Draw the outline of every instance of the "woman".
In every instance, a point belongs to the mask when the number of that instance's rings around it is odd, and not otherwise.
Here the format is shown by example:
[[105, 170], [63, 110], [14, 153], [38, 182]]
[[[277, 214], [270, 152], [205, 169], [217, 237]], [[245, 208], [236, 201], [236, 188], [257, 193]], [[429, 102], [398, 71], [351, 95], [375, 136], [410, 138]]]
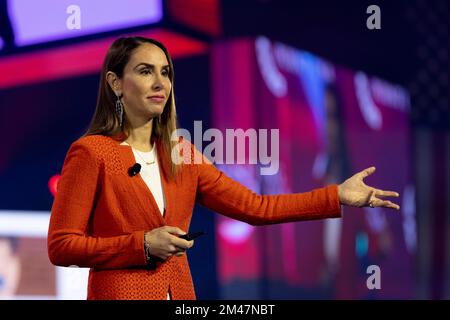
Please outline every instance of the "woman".
[[[54, 265], [89, 267], [88, 299], [195, 299], [195, 293], [185, 251], [193, 246], [193, 242], [178, 238], [188, 230], [195, 202], [229, 217], [255, 225], [263, 225], [312, 219], [341, 217], [340, 205], [363, 206], [379, 206], [399, 209], [395, 203], [378, 198], [382, 196], [399, 196], [394, 192], [378, 190], [364, 184], [362, 179], [374, 171], [373, 167], [358, 173], [340, 185], [332, 185], [306, 193], [265, 196], [258, 195], [228, 177], [203, 158], [189, 142], [182, 139], [171, 141], [171, 135], [176, 128], [176, 114], [173, 85], [174, 73], [172, 61], [165, 47], [157, 41], [140, 37], [118, 38], [110, 47], [103, 64], [96, 110], [88, 132], [72, 144], [67, 154], [52, 209], [48, 238], [49, 258]], [[205, 161], [201, 163], [189, 161], [198, 156]], [[136, 162], [142, 166], [140, 172], [136, 168]], [[171, 152], [181, 146], [182, 152]]]

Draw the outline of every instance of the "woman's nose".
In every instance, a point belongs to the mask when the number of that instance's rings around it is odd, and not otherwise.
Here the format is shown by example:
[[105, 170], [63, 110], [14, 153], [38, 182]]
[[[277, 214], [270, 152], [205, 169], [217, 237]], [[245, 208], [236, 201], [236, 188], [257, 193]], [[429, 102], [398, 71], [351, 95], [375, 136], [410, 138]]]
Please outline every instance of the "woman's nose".
[[157, 75], [156, 76], [154, 79], [154, 81], [152, 85], [152, 89], [155, 90], [161, 90], [163, 88], [163, 84], [162, 81], [161, 76]]
[[162, 89], [162, 85], [161, 82], [158, 82], [154, 81], [156, 82], [152, 85], [152, 89], [156, 91], [158, 91]]

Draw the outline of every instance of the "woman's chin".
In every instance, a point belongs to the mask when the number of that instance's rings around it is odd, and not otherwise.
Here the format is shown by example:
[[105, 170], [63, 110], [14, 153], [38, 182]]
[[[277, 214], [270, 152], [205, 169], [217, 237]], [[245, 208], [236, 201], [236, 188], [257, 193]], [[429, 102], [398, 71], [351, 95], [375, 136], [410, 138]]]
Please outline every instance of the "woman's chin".
[[162, 114], [164, 110], [164, 105], [162, 105], [152, 104], [149, 108], [148, 110], [153, 114], [157, 116], [158, 116]]
[[148, 114], [148, 118], [151, 119], [159, 117], [162, 113], [163, 110], [158, 111], [154, 110], [153, 110]]

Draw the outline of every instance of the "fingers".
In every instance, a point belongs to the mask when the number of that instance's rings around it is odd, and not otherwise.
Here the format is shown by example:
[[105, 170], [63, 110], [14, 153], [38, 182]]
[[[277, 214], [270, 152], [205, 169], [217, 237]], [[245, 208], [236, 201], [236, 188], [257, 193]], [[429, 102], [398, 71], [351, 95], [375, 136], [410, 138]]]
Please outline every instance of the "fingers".
[[369, 194], [366, 200], [366, 204], [367, 203], [371, 206], [372, 206], [371, 203], [372, 205], [375, 194], [375, 189], [372, 189]]
[[368, 176], [374, 173], [376, 169], [373, 165], [372, 167], [367, 168], [364, 170], [358, 173], [359, 174], [361, 175], [362, 179], [366, 178]]
[[177, 247], [176, 248], [175, 252], [173, 252], [173, 255], [177, 256], [181, 256], [186, 253], [186, 250], [193, 246], [193, 240], [188, 242], [190, 243], [190, 247], [186, 249], [181, 248]]
[[186, 249], [175, 246], [170, 246], [169, 248], [169, 252], [170, 254], [175, 255], [179, 253], [183, 253], [187, 250]]
[[396, 210], [400, 210], [400, 206], [390, 201], [383, 201], [381, 204], [382, 207], [394, 209]]
[[181, 256], [186, 253], [186, 250], [181, 248], [175, 247], [177, 246], [170, 245], [166, 251], [159, 256], [161, 258], [164, 260], [166, 260], [173, 256]]
[[387, 197], [399, 197], [399, 193], [398, 193], [394, 191], [386, 191], [378, 189], [377, 189], [375, 194], [376, 196]]
[[187, 233], [177, 227], [167, 226], [166, 225], [165, 230], [172, 235], [170, 238], [170, 243], [182, 249], [188, 249], [192, 247], [193, 243], [192, 241], [188, 241], [184, 239], [179, 238], [178, 236], [186, 234]]
[[172, 255], [177, 256], [181, 256], [186, 253], [187, 249], [178, 247], [176, 246], [171, 246], [171, 249], [169, 254]]
[[397, 210], [401, 210], [399, 205], [392, 202], [391, 201], [378, 198], [379, 197], [399, 197], [398, 193], [394, 191], [386, 191], [378, 189], [374, 189], [371, 193], [371, 197], [369, 199], [369, 206], [372, 207], [382, 207], [389, 208]]
[[175, 236], [172, 236], [171, 239], [171, 244], [172, 244], [177, 247], [185, 250], [191, 248], [193, 245], [193, 240], [189, 241], [179, 238]]
[[194, 243], [194, 240], [187, 241], [178, 237], [187, 233], [177, 227], [169, 226], [165, 226], [161, 228], [166, 232], [166, 237], [165, 235], [166, 241], [165, 248], [163, 249], [165, 253], [160, 257], [165, 260], [173, 256], [180, 256], [185, 254], [186, 250], [192, 247]]
[[387, 200], [377, 199], [379, 198], [374, 198], [371, 202], [372, 206], [370, 207], [381, 207], [394, 209], [396, 210], [400, 210], [400, 206], [399, 205]]
[[182, 235], [186, 234], [186, 232], [177, 227], [170, 226], [166, 226], [164, 227], [165, 231], [166, 231], [172, 234], [177, 235]]

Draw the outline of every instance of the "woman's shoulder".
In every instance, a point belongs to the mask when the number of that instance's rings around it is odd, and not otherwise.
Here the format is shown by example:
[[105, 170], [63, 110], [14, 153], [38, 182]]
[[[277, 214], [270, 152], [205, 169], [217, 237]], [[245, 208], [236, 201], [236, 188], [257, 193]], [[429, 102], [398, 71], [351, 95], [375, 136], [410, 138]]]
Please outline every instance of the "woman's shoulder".
[[76, 140], [72, 143], [71, 147], [74, 147], [86, 149], [92, 152], [97, 155], [103, 155], [109, 153], [108, 150], [113, 150], [114, 146], [120, 142], [115, 141], [113, 137], [111, 137], [99, 134], [94, 134], [90, 135], [83, 136]]
[[97, 134], [93, 134], [91, 135], [87, 135], [83, 136], [78, 139], [73, 142], [75, 143], [80, 144], [93, 145], [98, 144], [102, 144], [111, 143], [109, 142], [113, 140], [113, 138], [105, 135]]

